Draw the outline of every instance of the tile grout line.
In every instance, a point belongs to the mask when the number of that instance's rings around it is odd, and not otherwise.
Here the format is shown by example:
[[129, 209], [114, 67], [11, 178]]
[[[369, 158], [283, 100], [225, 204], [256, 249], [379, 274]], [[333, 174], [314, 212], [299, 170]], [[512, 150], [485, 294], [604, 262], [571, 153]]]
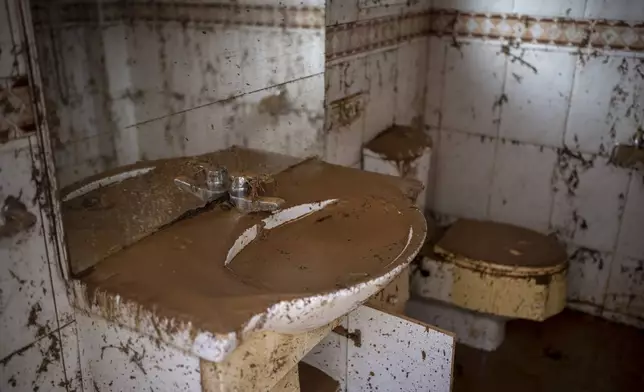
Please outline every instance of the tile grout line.
[[[76, 322], [75, 319], [64, 324], [58, 328], [40, 336], [30, 343], [20, 348], [13, 351], [9, 354], [3, 358], [0, 358], [0, 364], [4, 365], [8, 364], [11, 360], [13, 356], [17, 355], [19, 356], [26, 351], [34, 346], [42, 340], [59, 332], [63, 329]], [[60, 347], [61, 351], [62, 356], [62, 342]]]
[[[503, 110], [506, 103], [499, 105], [498, 121], [496, 124], [496, 133], [493, 138], [494, 142], [493, 160], [490, 180], [489, 183], [488, 197], [486, 205], [486, 219], [490, 220], [490, 215], [493, 193], [493, 186], [495, 182], [496, 172], [497, 166], [499, 145], [501, 137], [500, 136], [500, 132], [503, 114]], [[507, 81], [507, 75], [509, 67], [508, 62], [508, 57], [504, 56], [503, 77], [501, 88], [501, 94], [498, 99], [500, 101], [502, 96], [507, 98], [505, 89]]]

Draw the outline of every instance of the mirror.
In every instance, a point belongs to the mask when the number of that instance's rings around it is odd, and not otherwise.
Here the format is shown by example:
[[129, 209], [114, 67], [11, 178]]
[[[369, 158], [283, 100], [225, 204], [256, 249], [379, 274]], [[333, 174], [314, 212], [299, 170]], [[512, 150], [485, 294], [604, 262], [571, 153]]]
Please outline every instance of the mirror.
[[[98, 179], [100, 185], [145, 173], [151, 166], [144, 163], [161, 159], [196, 156], [222, 150], [235, 145], [298, 157], [317, 155], [323, 152], [325, 13], [323, 0], [302, 2], [260, 0], [238, 1], [179, 1], [77, 2], [32, 0], [32, 12], [57, 173], [58, 187], [67, 198], [63, 202], [63, 212], [71, 208], [77, 211], [117, 207], [102, 204], [101, 200], [73, 199], [84, 192], [79, 189]], [[111, 171], [133, 164], [132, 172], [108, 178]], [[79, 273], [89, 265], [71, 265], [72, 273]], [[68, 247], [77, 243], [66, 229]]]

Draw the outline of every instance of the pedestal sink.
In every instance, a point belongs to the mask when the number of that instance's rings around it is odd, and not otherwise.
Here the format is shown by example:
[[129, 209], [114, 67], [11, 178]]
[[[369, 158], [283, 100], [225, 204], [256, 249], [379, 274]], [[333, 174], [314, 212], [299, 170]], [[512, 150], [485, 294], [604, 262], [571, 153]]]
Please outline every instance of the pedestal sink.
[[[281, 163], [270, 166], [277, 185], [276, 191], [286, 202], [281, 210], [271, 213], [244, 214], [215, 203], [205, 208], [198, 201], [176, 196], [184, 210], [163, 211], [146, 219], [127, 220], [113, 201], [128, 200], [124, 195], [141, 198], [135, 204], [167, 206], [168, 195], [177, 195], [167, 174], [169, 161], [128, 168], [68, 189], [63, 208], [72, 264], [86, 267], [74, 282], [76, 307], [215, 363], [225, 361], [240, 343], [261, 330], [297, 335], [328, 326], [379, 291], [407, 266], [422, 246], [426, 232], [425, 218], [412, 204], [420, 189], [415, 182], [332, 165], [313, 159], [303, 161], [276, 157]], [[238, 149], [213, 154], [209, 159], [230, 162], [230, 154], [240, 154]], [[99, 227], [86, 228], [93, 216], [103, 224]], [[102, 188], [92, 185], [96, 180], [108, 185]], [[268, 154], [243, 150], [242, 154]], [[172, 167], [183, 167], [180, 159]], [[78, 258], [91, 258], [91, 264]], [[127, 229], [118, 229], [126, 221]]]

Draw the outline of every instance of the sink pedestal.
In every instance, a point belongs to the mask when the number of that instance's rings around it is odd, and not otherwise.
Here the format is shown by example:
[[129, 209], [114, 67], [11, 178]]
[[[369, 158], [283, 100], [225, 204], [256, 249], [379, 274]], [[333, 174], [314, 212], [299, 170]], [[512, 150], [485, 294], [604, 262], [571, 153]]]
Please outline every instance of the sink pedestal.
[[286, 335], [268, 331], [254, 333], [232, 352], [223, 362], [217, 363], [204, 360], [200, 361], [202, 388], [203, 392], [263, 391], [282, 392], [300, 391], [297, 369], [299, 361], [333, 329], [340, 321], [334, 322], [311, 331], [293, 335]]

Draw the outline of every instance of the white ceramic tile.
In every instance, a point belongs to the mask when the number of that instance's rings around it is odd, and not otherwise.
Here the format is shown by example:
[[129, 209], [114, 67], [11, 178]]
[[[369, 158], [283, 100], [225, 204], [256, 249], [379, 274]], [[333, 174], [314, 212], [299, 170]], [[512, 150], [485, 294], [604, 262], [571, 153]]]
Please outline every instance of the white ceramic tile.
[[233, 124], [232, 115], [232, 109], [236, 103], [232, 102], [224, 102], [201, 107], [182, 113], [185, 118], [186, 130], [185, 155], [191, 156], [203, 154], [227, 148], [233, 145], [238, 141], [236, 136], [232, 129]]
[[428, 63], [426, 79], [426, 87], [425, 124], [433, 128], [439, 128], [442, 114], [441, 111], [445, 70], [445, 54], [447, 49], [447, 45], [443, 38], [437, 37], [429, 37], [429, 46]]
[[[340, 115], [337, 111], [342, 109], [333, 105], [326, 110], [326, 132], [325, 161], [344, 166], [351, 166], [361, 161], [362, 141], [362, 134], [364, 127], [365, 117], [363, 96], [355, 96], [355, 99], [350, 99], [361, 107], [356, 118], [348, 124], [337, 123], [337, 119]], [[352, 105], [352, 102], [348, 102], [344, 105]]]
[[424, 109], [425, 92], [427, 69], [427, 54], [429, 47], [429, 38], [419, 38], [400, 45], [398, 49], [397, 68], [396, 97], [396, 102], [395, 123], [402, 125], [421, 125], [421, 121]]
[[242, 73], [242, 92], [250, 92], [254, 91], [319, 73], [324, 72], [324, 34], [322, 30], [308, 29], [284, 29], [278, 30], [268, 27], [255, 27], [249, 26], [239, 30], [241, 45], [241, 68], [235, 71]]
[[395, 50], [372, 54], [367, 57], [367, 77], [369, 85], [369, 97], [367, 101], [366, 113], [365, 130], [363, 134], [363, 142], [367, 142], [384, 130], [393, 125], [395, 110], [395, 91], [397, 58], [397, 54]]
[[52, 69], [58, 71], [43, 72], [46, 76], [47, 87], [55, 91], [47, 94], [53, 101], [57, 109], [52, 111], [60, 122], [56, 129], [56, 139], [61, 143], [83, 139], [105, 131], [105, 122], [98, 108], [102, 108], [104, 102], [96, 89], [105, 88], [102, 81], [103, 67], [98, 61], [100, 54], [97, 47], [93, 47], [93, 51], [87, 50], [84, 44], [86, 40], [95, 40], [100, 43], [101, 35], [86, 29], [78, 28], [74, 29], [63, 29], [50, 38], [61, 49], [53, 55], [58, 59]]
[[81, 391], [83, 378], [82, 372], [82, 368], [77, 331], [77, 324], [74, 322], [68, 324], [60, 330], [62, 352], [62, 356], [64, 363], [65, 372], [67, 383], [68, 391]]
[[127, 30], [125, 26], [123, 24], [106, 26], [102, 30], [102, 36], [104, 51], [105, 64], [103, 69], [105, 80], [105, 87], [111, 99], [109, 103], [111, 107], [109, 113], [104, 113], [110, 116], [110, 120], [115, 124], [117, 129], [121, 129], [136, 123], [135, 110], [135, 106], [131, 99], [126, 98], [131, 91], [132, 81], [130, 77], [130, 67], [128, 63], [129, 57], [127, 35]]
[[358, 20], [358, 0], [327, 0], [326, 9], [326, 25], [329, 26], [352, 22]]
[[132, 28], [128, 35], [131, 68], [132, 89], [144, 98], [136, 101], [137, 123], [153, 119], [202, 104], [240, 94], [244, 90], [241, 67], [243, 54], [240, 47], [242, 39], [240, 30], [218, 26], [207, 30], [199, 29], [185, 28], [178, 23], [165, 23], [160, 28], [140, 23]]
[[152, 121], [136, 127], [132, 134], [136, 135], [137, 141], [140, 145], [140, 157], [147, 159], [157, 159], [162, 157], [193, 156], [224, 149], [238, 143], [237, 135], [232, 132], [234, 117], [234, 108], [238, 104], [236, 100], [203, 106], [170, 117]]
[[604, 305], [607, 310], [635, 318], [641, 321], [644, 316], [644, 260], [617, 255], [614, 260], [606, 295], [606, 301]]
[[363, 57], [361, 58], [355, 58], [343, 63], [340, 65], [341, 71], [341, 79], [343, 95], [345, 97], [367, 91], [369, 88], [369, 82], [367, 78], [367, 58]]
[[549, 224], [549, 215], [553, 197], [551, 186], [553, 171], [557, 155], [553, 149], [500, 140], [497, 150], [491, 191], [489, 219], [512, 224], [542, 232], [546, 232]]
[[347, 351], [347, 391], [362, 391], [373, 390], [410, 392], [425, 391], [447, 392], [451, 390], [452, 373], [453, 365], [454, 337], [420, 322], [384, 312], [363, 305], [348, 315], [348, 331], [360, 330], [361, 343], [359, 347], [349, 340]]
[[589, 58], [585, 65], [579, 64], [576, 73], [568, 124], [565, 137], [566, 143], [569, 147], [586, 152], [601, 152], [607, 155], [615, 142], [624, 143], [629, 142], [644, 115], [641, 110], [644, 106], [644, 85], [642, 73], [642, 65], [637, 59], [618, 56], [603, 57]]
[[12, 356], [3, 359], [3, 363], [0, 367], [0, 391], [39, 391], [66, 392], [67, 381], [65, 375], [61, 352], [60, 337], [59, 332], [54, 332], [45, 336]]
[[[164, 112], [164, 88], [168, 88], [167, 83], [164, 83], [164, 69], [167, 65], [168, 60], [162, 42], [167, 34], [161, 27], [148, 24], [134, 24], [127, 27], [128, 47], [131, 80], [135, 81], [131, 88], [131, 100], [135, 107], [135, 123], [160, 117]], [[159, 56], [164, 56], [163, 62]]]
[[342, 77], [344, 65], [342, 62], [338, 64], [332, 65], [325, 68], [325, 100], [326, 104], [337, 100], [343, 98]]
[[514, 12], [524, 15], [550, 17], [561, 17], [578, 18], [583, 17], [586, 3], [586, 0], [544, 0], [537, 2], [530, 0], [514, 0]]
[[323, 96], [324, 92], [324, 75], [320, 74], [315, 76], [302, 79], [289, 83], [279, 88], [264, 90], [243, 96], [235, 112], [233, 129], [244, 146], [274, 152], [303, 157], [314, 155], [320, 155], [324, 154], [322, 141], [324, 120]]
[[642, 235], [644, 232], [644, 181], [640, 172], [634, 172], [631, 178], [630, 185], [626, 198], [626, 202], [623, 214], [617, 249], [617, 253], [625, 256], [644, 259], [644, 242]]
[[0, 322], [0, 358], [4, 358], [12, 353], [25, 347], [57, 328], [57, 319], [47, 257], [45, 240], [42, 233], [41, 213], [38, 205], [33, 203], [36, 193], [36, 184], [32, 182], [32, 157], [28, 142], [35, 143], [35, 137], [14, 140], [2, 146], [0, 153], [0, 201], [4, 206], [7, 197], [12, 196], [18, 198], [35, 220], [31, 227], [12, 236], [0, 238], [0, 302], [1, 317]]
[[77, 318], [78, 331], [81, 337], [80, 350], [84, 376], [91, 376], [91, 386], [98, 390], [131, 391], [151, 390], [168, 391], [196, 391], [201, 389], [199, 366], [199, 359], [188, 355], [174, 348], [156, 342], [151, 338], [142, 336], [98, 318], [92, 318], [81, 314]]
[[512, 12], [514, 0], [434, 0], [434, 8], [447, 8], [456, 9], [461, 11], [485, 13], [488, 12], [501, 12], [508, 13]]
[[585, 15], [587, 18], [598, 19], [613, 19], [637, 22], [644, 20], [644, 3], [636, 0], [588, 0], [587, 2]]
[[496, 137], [498, 126], [499, 113], [502, 105], [497, 104], [502, 97], [502, 87], [505, 70], [505, 64], [506, 58], [500, 53], [500, 47], [495, 44], [487, 44], [479, 42], [462, 43], [457, 47], [450, 45], [447, 49], [445, 69], [445, 81], [442, 111], [443, 116], [442, 129], [455, 130]]
[[186, 124], [186, 118], [184, 114], [177, 114], [146, 122], [131, 129], [136, 129], [139, 146], [140, 160], [147, 160], [162, 159], [181, 156], [185, 155], [185, 150], [188, 139], [188, 132]]
[[369, 90], [369, 82], [367, 78], [367, 60], [364, 56], [359, 58], [352, 58], [346, 61], [331, 66], [326, 69], [325, 80], [326, 101], [329, 103], [348, 96], [367, 91]]
[[434, 193], [434, 209], [439, 213], [477, 219], [487, 219], [487, 208], [491, 185], [495, 147], [493, 139], [482, 136], [446, 131], [441, 131], [437, 155], [437, 163], [433, 167], [436, 172], [436, 183]]
[[[51, 282], [51, 295], [53, 295], [58, 322], [55, 328], [65, 325], [73, 321], [74, 313], [67, 290], [68, 286], [66, 279], [68, 279], [68, 266], [65, 260], [60, 260], [56, 253], [56, 248], [58, 245], [57, 239], [53, 230], [55, 226], [53, 221], [54, 215], [41, 211], [42, 229], [40, 239], [44, 241], [47, 251], [47, 259]], [[36, 158], [32, 160], [31, 173], [40, 173], [44, 176], [47, 170], [44, 165], [42, 146], [31, 141], [31, 147], [32, 151], [31, 155]], [[38, 202], [41, 206], [47, 204], [46, 195], [40, 193]]]
[[509, 61], [507, 66], [505, 90], [507, 101], [503, 105], [501, 121], [499, 132], [501, 137], [542, 145], [558, 147], [562, 144], [572, 85], [573, 75], [575, 71], [575, 57], [567, 53], [561, 52], [529, 50], [515, 55], [521, 56], [522, 61]]
[[630, 176], [627, 171], [607, 164], [607, 158], [586, 155], [575, 157], [560, 151], [553, 183], [555, 194], [551, 221], [552, 227], [562, 239], [576, 245], [606, 252], [613, 251], [616, 244], [620, 221], [620, 217], [624, 208], [624, 204]]
[[116, 166], [122, 166], [132, 164], [138, 161], [140, 156], [138, 134], [135, 127], [128, 127], [117, 131], [114, 136], [114, 145], [116, 156]]
[[613, 260], [613, 254], [609, 253], [596, 251], [591, 249], [569, 246], [568, 252], [570, 256], [569, 261], [569, 267], [567, 275], [567, 300], [570, 306], [578, 309], [595, 313], [599, 312], [604, 303], [604, 296]]
[[428, 178], [426, 193], [426, 198], [425, 205], [433, 208], [434, 204], [437, 181], [438, 175], [437, 176], [438, 171], [437, 168], [439, 164], [439, 154], [438, 154], [440, 143], [440, 136], [441, 132], [436, 129], [431, 129], [427, 132], [432, 142], [432, 151], [430, 159], [430, 168]]
[[18, 3], [10, 1], [3, 1], [0, 7], [0, 77], [7, 77], [20, 75], [25, 73], [26, 67], [26, 62], [23, 55], [14, 56], [14, 53], [25, 53], [19, 48], [22, 44], [21, 33], [21, 25], [17, 7]]

